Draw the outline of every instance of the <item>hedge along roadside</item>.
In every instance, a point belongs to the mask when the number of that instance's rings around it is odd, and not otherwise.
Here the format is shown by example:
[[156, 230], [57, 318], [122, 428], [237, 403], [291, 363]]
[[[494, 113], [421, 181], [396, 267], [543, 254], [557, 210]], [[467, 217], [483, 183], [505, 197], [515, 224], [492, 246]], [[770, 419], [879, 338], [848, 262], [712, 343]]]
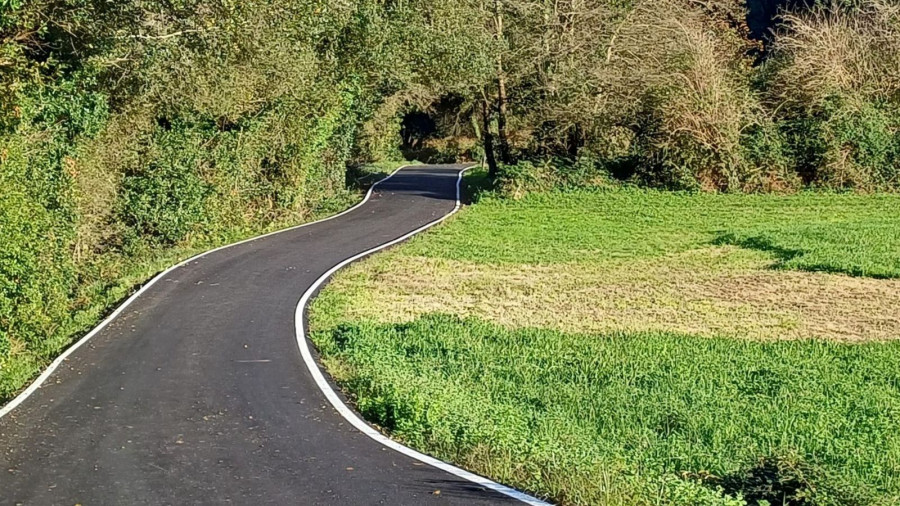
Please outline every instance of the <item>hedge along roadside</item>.
[[361, 201], [346, 210], [322, 219], [286, 228], [218, 247], [195, 255], [176, 264], [166, 269], [152, 278], [129, 297], [98, 325], [58, 356], [28, 387], [0, 409], [0, 418], [11, 412], [39, 388], [67, 358], [85, 343], [102, 330], [133, 302], [156, 283], [178, 268], [188, 264], [214, 252], [281, 233], [330, 220], [348, 213], [360, 207], [369, 200], [376, 185], [382, 181], [388, 179], [407, 166], [401, 166], [386, 177], [371, 186]]

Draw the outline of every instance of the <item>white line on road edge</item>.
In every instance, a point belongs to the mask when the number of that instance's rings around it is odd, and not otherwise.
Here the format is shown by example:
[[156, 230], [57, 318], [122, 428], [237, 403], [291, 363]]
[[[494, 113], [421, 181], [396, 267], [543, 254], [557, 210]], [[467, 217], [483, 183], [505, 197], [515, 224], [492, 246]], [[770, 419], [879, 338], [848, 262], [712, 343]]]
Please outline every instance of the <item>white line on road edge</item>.
[[[378, 432], [362, 420], [345, 405], [331, 388], [313, 359], [305, 337], [303, 322], [304, 309], [311, 295], [337, 270], [353, 261], [402, 241], [445, 220], [460, 208], [460, 186], [465, 169], [459, 173], [456, 186], [457, 196], [455, 207], [450, 213], [400, 238], [355, 256], [340, 263], [321, 277], [303, 294], [295, 314], [298, 344], [305, 363], [320, 389], [329, 401], [344, 418], [364, 434], [383, 445], [419, 461], [487, 488], [534, 506], [550, 504], [516, 490], [421, 453], [395, 442]], [[376, 186], [410, 165], [402, 166], [386, 177], [373, 184], [367, 192], [364, 199], [349, 209], [323, 219], [283, 229], [208, 250], [175, 264], [154, 277], [133, 294], [90, 332], [68, 348], [47, 367], [42, 374], [17, 396], [0, 409], [0, 418], [7, 415], [39, 389], [42, 385], [69, 356], [103, 329], [138, 298], [160, 280], [175, 270], [214, 252], [337, 218], [360, 207], [370, 200]]]
[[460, 171], [456, 183], [456, 205], [451, 212], [401, 237], [348, 258], [333, 267], [314, 282], [302, 295], [295, 312], [296, 339], [304, 361], [319, 388], [341, 416], [362, 433], [381, 444], [414, 459], [484, 487], [533, 506], [544, 506], [548, 503], [507, 486], [503, 485], [407, 447], [389, 438], [376, 430], [364, 421], [346, 405], [328, 383], [313, 357], [307, 340], [304, 325], [304, 315], [306, 306], [315, 291], [338, 270], [350, 263], [403, 241], [445, 220], [458, 211], [461, 206], [460, 186], [464, 173], [472, 167]]
[[409, 164], [400, 167], [386, 177], [373, 184], [367, 192], [363, 200], [352, 207], [339, 213], [325, 218], [261, 235], [212, 249], [189, 258], [170, 267], [151, 279], [132, 295], [97, 326], [87, 334], [68, 348], [48, 366], [46, 370], [22, 392], [0, 409], [0, 418], [11, 412], [35, 392], [70, 355], [104, 328], [141, 295], [161, 279], [176, 269], [212, 253], [235, 246], [258, 240], [266, 237], [334, 219], [358, 208], [367, 202], [370, 198], [376, 185], [391, 178], [402, 169], [409, 167]]

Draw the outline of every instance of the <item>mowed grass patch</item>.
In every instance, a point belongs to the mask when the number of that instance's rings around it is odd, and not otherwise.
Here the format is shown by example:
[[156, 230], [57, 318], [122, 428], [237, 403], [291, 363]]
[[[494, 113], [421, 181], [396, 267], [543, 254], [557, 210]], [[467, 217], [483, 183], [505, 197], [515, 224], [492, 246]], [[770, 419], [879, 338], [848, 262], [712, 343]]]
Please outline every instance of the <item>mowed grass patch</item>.
[[728, 246], [693, 250], [650, 259], [602, 263], [518, 264], [491, 264], [408, 255], [404, 253], [379, 256], [339, 274], [322, 297], [340, 296], [344, 306], [337, 313], [344, 319], [394, 323], [410, 321], [433, 312], [482, 318], [510, 328], [533, 326], [569, 332], [590, 333], [617, 331], [642, 332], [677, 332], [700, 336], [774, 340], [815, 338], [849, 342], [888, 340], [900, 337], [900, 279], [885, 280], [834, 274], [770, 269], [771, 259], [761, 253]]
[[900, 499], [900, 343], [841, 345], [822, 341], [760, 342], [659, 333], [570, 334], [533, 328], [512, 330], [481, 320], [431, 315], [404, 324], [349, 323], [312, 333], [312, 337], [337, 379], [350, 393], [361, 413], [402, 441], [483, 474], [567, 504], [724, 504], [728, 496], [793, 504], [893, 504]]
[[408, 321], [433, 311], [484, 318], [510, 327], [537, 326], [570, 332], [657, 331], [758, 339], [792, 339], [815, 338], [850, 341], [894, 339], [900, 334], [900, 195], [871, 195], [806, 193], [791, 195], [687, 194], [617, 188], [608, 191], [534, 194], [518, 201], [487, 196], [444, 225], [390, 252], [353, 266], [337, 275], [324, 295], [343, 294], [348, 303], [341, 313], [344, 318], [389, 322]]

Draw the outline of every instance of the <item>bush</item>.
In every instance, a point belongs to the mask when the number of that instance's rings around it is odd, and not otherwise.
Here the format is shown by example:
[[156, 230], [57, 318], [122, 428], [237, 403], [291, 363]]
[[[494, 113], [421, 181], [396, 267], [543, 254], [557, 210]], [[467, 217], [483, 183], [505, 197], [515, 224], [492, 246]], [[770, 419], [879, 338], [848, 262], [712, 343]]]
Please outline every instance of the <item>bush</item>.
[[13, 358], [33, 353], [46, 354], [56, 352], [56, 344], [48, 338], [56, 333], [68, 316], [70, 295], [77, 280], [76, 272], [67, 247], [74, 234], [65, 193], [60, 194], [58, 185], [54, 185], [54, 179], [67, 179], [45, 158], [32, 155], [35, 146], [26, 144], [21, 142], [0, 142], [0, 188], [0, 259], [0, 372], [0, 397], [16, 386], [8, 374], [14, 374], [17, 368]]
[[[702, 7], [674, 0], [639, 3], [617, 31], [616, 45], [612, 48], [608, 87], [616, 93], [611, 110], [616, 125], [630, 125], [635, 135], [631, 145], [632, 164], [640, 181], [648, 185], [684, 189], [741, 190], [762, 187], [770, 170], [754, 166], [744, 146], [747, 130], [766, 130], [769, 120], [751, 83], [744, 43], [731, 29], [723, 28], [716, 17]], [[755, 144], [754, 149], [769, 148], [770, 144]]]
[[896, 188], [900, 180], [900, 119], [896, 107], [853, 99], [849, 101], [836, 96], [829, 100], [813, 115], [803, 115], [785, 120], [783, 127], [791, 139], [798, 170], [807, 183], [836, 188], [853, 188], [869, 191]]
[[125, 174], [122, 190], [122, 200], [120, 214], [122, 221], [140, 235], [151, 237], [171, 244], [182, 240], [208, 218], [205, 212], [205, 200], [212, 190], [201, 177], [203, 154], [203, 137], [197, 132], [184, 131], [180, 125], [169, 131], [161, 128], [151, 140], [155, 152], [147, 166], [136, 168]]
[[536, 163], [528, 161], [521, 161], [514, 165], [502, 166], [496, 182], [497, 189], [504, 195], [514, 198], [518, 198], [532, 192], [544, 192], [552, 190], [566, 190], [587, 187], [607, 187], [614, 184], [611, 176], [601, 161], [587, 151], [574, 161], [560, 158]]
[[780, 122], [793, 150], [797, 169], [806, 182], [830, 187], [872, 190], [897, 188], [900, 181], [900, 37], [900, 7], [881, 0], [865, 0], [849, 6], [837, 2], [818, 6], [805, 13], [788, 15], [774, 47], [774, 56], [765, 69], [767, 100], [778, 113]]

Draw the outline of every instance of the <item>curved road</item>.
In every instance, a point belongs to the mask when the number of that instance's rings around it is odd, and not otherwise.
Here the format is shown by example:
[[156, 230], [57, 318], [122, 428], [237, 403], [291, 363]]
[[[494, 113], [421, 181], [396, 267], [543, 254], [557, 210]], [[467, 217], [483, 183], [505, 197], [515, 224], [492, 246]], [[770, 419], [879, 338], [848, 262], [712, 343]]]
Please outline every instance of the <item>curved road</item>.
[[375, 188], [368, 202], [340, 217], [216, 251], [169, 272], [63, 363], [35, 393], [0, 420], [0, 504], [176, 504], [193, 503], [280, 504], [480, 504], [515, 503], [513, 499], [417, 461], [385, 447], [356, 430], [330, 406], [302, 360], [295, 336], [294, 314], [299, 298], [318, 277], [346, 258], [398, 238], [454, 210], [459, 165], [406, 168]]

